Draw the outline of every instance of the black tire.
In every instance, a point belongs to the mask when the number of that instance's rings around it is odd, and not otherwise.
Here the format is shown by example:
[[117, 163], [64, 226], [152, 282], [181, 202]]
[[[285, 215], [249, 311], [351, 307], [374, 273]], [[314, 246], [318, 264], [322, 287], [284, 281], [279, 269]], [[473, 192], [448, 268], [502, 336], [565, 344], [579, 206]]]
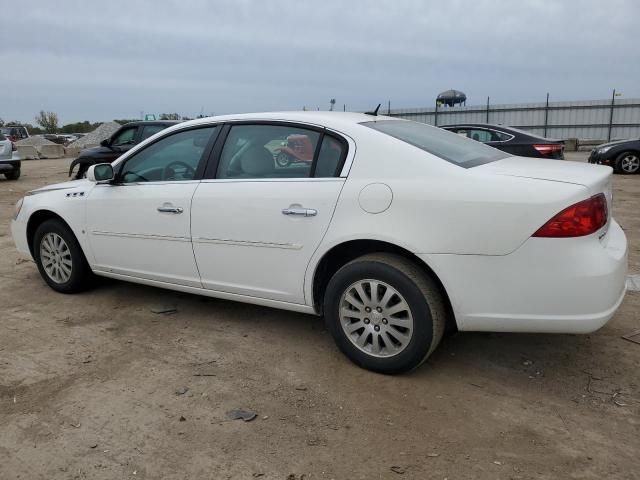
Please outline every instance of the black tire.
[[292, 161], [291, 157], [287, 154], [283, 152], [280, 152], [276, 157], [276, 161], [277, 165], [284, 168], [285, 167], [289, 166], [292, 162]]
[[[619, 174], [635, 174], [640, 172], [640, 152], [627, 151], [620, 154], [616, 159], [614, 163], [614, 171]], [[631, 164], [627, 161], [631, 158]]]
[[[80, 292], [90, 287], [93, 279], [93, 274], [87, 262], [83, 252], [75, 236], [68, 226], [61, 221], [56, 219], [50, 219], [42, 223], [36, 230], [33, 241], [33, 252], [35, 262], [42, 277], [49, 286], [54, 290], [61, 293], [70, 294]], [[55, 234], [62, 238], [67, 245], [71, 263], [71, 272], [67, 281], [58, 282], [47, 273], [41, 257], [41, 247], [43, 240], [49, 234]]]
[[18, 167], [18, 169], [14, 169], [14, 170], [8, 173], [5, 173], [5, 176], [7, 180], [18, 180], [21, 174], [21, 171]]
[[[365, 369], [387, 374], [394, 374], [409, 371], [421, 365], [439, 344], [445, 329], [447, 310], [442, 292], [436, 282], [411, 261], [399, 255], [383, 253], [362, 256], [348, 263], [338, 270], [330, 280], [325, 291], [324, 304], [325, 321], [340, 350], [355, 363]], [[413, 332], [404, 349], [393, 355], [384, 357], [375, 356], [358, 348], [347, 335], [342, 327], [340, 314], [342, 298], [354, 283], [369, 280], [381, 281], [394, 289], [402, 296], [409, 308], [413, 321]], [[373, 320], [365, 319], [366, 323], [371, 324]], [[375, 328], [386, 328], [378, 324]], [[372, 343], [374, 337], [369, 337]]]

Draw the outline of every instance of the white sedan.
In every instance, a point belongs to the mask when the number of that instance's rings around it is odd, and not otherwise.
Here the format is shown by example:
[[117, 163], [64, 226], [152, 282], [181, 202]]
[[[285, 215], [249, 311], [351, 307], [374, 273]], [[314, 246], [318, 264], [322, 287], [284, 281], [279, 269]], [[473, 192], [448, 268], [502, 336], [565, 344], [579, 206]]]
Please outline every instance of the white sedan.
[[[365, 114], [326, 112], [292, 112], [213, 117], [182, 123], [160, 132], [121, 156], [114, 164], [97, 164], [88, 171], [87, 178], [37, 189], [18, 202], [11, 231], [19, 252], [34, 259], [45, 282], [56, 291], [73, 294], [89, 286], [93, 274], [191, 293], [325, 316], [326, 322], [340, 349], [352, 360], [365, 368], [386, 373], [402, 372], [420, 365], [438, 345], [446, 328], [470, 331], [586, 333], [600, 328], [611, 318], [624, 297], [628, 246], [623, 231], [611, 216], [611, 168], [563, 161], [515, 157], [444, 130], [415, 122]], [[275, 159], [283, 145], [299, 145], [299, 160], [282, 167]]]

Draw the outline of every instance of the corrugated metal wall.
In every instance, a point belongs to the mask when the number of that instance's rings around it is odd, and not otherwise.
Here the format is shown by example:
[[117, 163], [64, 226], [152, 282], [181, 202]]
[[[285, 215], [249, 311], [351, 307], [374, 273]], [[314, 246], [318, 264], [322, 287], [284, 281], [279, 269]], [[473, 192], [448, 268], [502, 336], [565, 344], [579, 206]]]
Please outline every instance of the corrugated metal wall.
[[[435, 125], [442, 125], [465, 123], [488, 123], [508, 125], [541, 135], [545, 135], [545, 123], [547, 137], [561, 139], [572, 138], [600, 140], [607, 140], [609, 136], [609, 127], [611, 112], [611, 100], [601, 100], [560, 102], [539, 103], [517, 104], [502, 104], [474, 106], [439, 107], [437, 113], [435, 108], [391, 109], [389, 115]], [[611, 139], [640, 138], [640, 99], [615, 99], [611, 131]], [[384, 114], [389, 114], [385, 109]]]

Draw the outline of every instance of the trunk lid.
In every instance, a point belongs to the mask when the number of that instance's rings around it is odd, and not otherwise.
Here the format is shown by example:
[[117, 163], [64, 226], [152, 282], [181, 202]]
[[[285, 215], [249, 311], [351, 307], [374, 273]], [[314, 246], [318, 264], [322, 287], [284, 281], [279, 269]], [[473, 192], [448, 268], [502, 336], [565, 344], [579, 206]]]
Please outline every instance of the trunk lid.
[[609, 190], [608, 201], [610, 197], [610, 191], [612, 172], [610, 167], [579, 162], [519, 157], [511, 157], [476, 167], [478, 171], [500, 175], [534, 179], [580, 185], [586, 187], [592, 195]]
[[499, 175], [525, 178], [584, 186], [588, 191], [587, 197], [603, 193], [606, 199], [608, 219], [603, 231], [607, 232], [612, 216], [612, 176], [613, 170], [607, 166], [571, 161], [518, 157], [512, 157], [479, 166], [475, 168], [484, 172]]

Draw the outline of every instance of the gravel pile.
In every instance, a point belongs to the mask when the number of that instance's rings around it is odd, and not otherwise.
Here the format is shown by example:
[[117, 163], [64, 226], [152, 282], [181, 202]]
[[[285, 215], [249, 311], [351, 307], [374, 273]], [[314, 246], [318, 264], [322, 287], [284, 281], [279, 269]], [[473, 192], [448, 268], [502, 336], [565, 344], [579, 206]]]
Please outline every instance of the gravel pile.
[[99, 125], [96, 129], [68, 145], [68, 147], [77, 147], [84, 148], [90, 145], [99, 145], [101, 141], [108, 138], [122, 126], [115, 122], [106, 122]]
[[34, 146], [36, 147], [44, 145], [55, 145], [55, 143], [50, 141], [46, 139], [40, 135], [34, 135], [36, 136], [31, 136], [25, 139], [20, 140], [16, 142], [16, 145], [23, 146]]

